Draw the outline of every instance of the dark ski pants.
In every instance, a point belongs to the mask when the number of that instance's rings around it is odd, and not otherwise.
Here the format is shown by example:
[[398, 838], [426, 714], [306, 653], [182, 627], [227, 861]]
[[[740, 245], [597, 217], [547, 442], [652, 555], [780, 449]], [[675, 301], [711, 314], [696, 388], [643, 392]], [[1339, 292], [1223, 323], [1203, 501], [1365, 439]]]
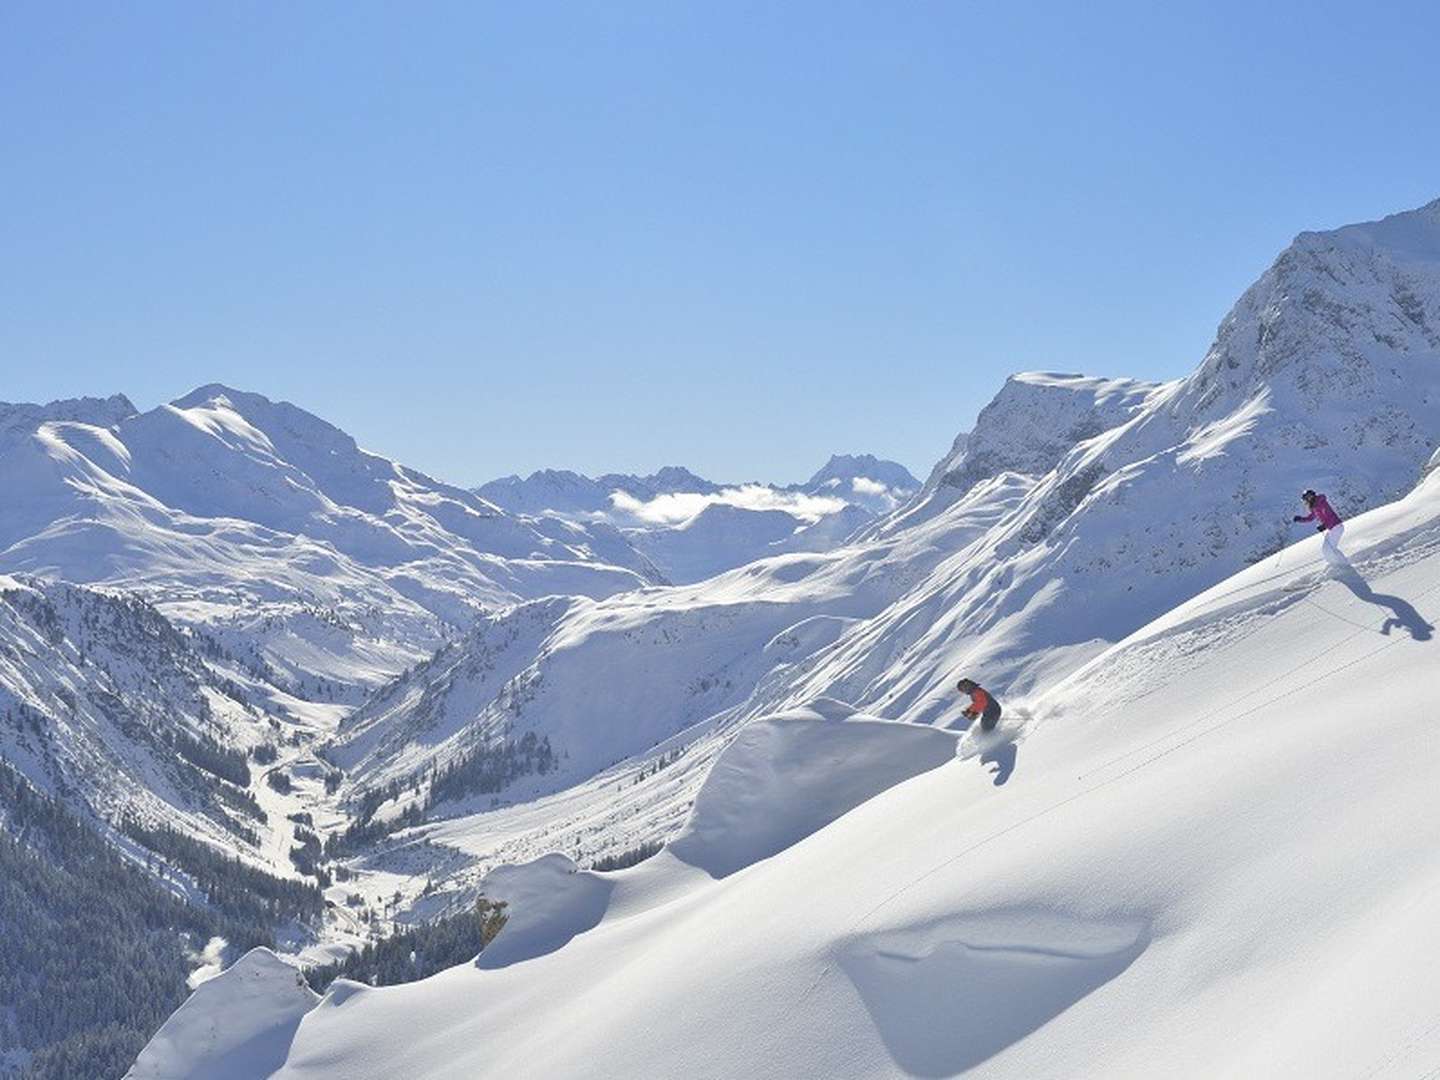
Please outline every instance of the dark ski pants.
[[1001, 717], [1002, 707], [992, 695], [981, 717], [981, 730], [986, 732], [993, 730]]

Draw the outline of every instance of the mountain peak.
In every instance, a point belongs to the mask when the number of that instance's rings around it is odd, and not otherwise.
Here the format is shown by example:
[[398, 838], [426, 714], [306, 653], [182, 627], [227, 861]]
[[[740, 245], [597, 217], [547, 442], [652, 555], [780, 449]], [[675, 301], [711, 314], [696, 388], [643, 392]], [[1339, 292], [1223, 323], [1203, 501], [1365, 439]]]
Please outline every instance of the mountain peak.
[[701, 478], [685, 467], [676, 465], [665, 465], [644, 480], [659, 491], [680, 490], [707, 490], [715, 487], [712, 483]]
[[919, 488], [919, 482], [903, 465], [868, 454], [833, 454], [824, 466], [812, 476], [805, 486], [811, 489], [824, 486], [832, 481], [850, 482], [858, 478], [880, 483], [889, 488], [910, 491]]
[[105, 397], [84, 397], [55, 400], [44, 404], [0, 402], [0, 431], [11, 428], [28, 429], [43, 421], [64, 421], [82, 423], [104, 428], [112, 427], [137, 413], [135, 406], [124, 394], [118, 393]]
[[244, 405], [274, 406], [274, 402], [260, 394], [236, 389], [220, 383], [209, 383], [196, 388], [183, 396], [172, 401], [173, 406], [184, 409], [194, 408], [209, 404], [223, 403], [239, 412]]

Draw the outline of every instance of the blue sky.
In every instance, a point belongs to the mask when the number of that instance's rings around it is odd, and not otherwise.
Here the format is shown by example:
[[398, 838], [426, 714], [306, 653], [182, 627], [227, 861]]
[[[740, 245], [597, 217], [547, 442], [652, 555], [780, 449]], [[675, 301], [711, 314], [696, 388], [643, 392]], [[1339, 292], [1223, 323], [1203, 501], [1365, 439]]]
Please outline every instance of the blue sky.
[[459, 483], [547, 466], [636, 472], [678, 462], [719, 479], [802, 479], [833, 451], [882, 453], [923, 474], [1012, 371], [1035, 368], [1168, 379], [1197, 364], [1224, 312], [1297, 231], [1377, 217], [1440, 197], [1434, 53], [1440, 22], [1433, 5], [854, 3], [74, 5], [10, 1], [0, 12], [0, 401], [123, 392], [146, 408], [214, 380], [296, 402], [349, 430], [366, 446]]

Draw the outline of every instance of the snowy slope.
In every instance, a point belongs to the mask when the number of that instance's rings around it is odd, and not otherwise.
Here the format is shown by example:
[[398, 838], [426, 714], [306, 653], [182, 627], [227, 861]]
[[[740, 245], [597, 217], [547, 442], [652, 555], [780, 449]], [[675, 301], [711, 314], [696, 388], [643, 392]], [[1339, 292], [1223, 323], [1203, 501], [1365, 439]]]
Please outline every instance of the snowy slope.
[[517, 518], [473, 495], [360, 449], [349, 436], [300, 408], [219, 386], [207, 386], [147, 413], [136, 413], [123, 398], [0, 408], [0, 497], [7, 509], [0, 526], [0, 570], [138, 590], [173, 618], [227, 634], [231, 644], [255, 649], [299, 690], [304, 682], [368, 687], [428, 654], [478, 610], [554, 593], [602, 596], [660, 579], [653, 567], [613, 528]]
[[179, 1077], [204, 1077], [208, 1080], [243, 1080], [266, 1075], [282, 1064], [298, 1022], [320, 999], [305, 983], [299, 971], [262, 947], [247, 954], [222, 974], [202, 984], [156, 1034], [126, 1075], [126, 1080], [172, 1080]]
[[240, 787], [221, 780], [204, 754], [204, 745], [243, 753], [274, 736], [266, 714], [255, 702], [269, 704], [262, 684], [210, 642], [182, 635], [153, 608], [140, 601], [69, 585], [0, 577], [0, 755], [45, 793], [63, 797], [73, 808], [115, 823], [124, 813], [147, 824], [166, 822], [239, 849], [243, 833], [260, 825], [239, 806]]
[[[753, 724], [719, 761], [696, 803], [688, 833], [658, 857], [615, 875], [568, 870], [563, 860], [509, 870], [494, 880], [520, 912], [529, 896], [558, 897], [544, 922], [515, 923], [527, 946], [491, 954], [418, 983], [383, 989], [334, 989], [300, 1024], [276, 1077], [831, 1076], [1324, 1076], [1415, 1077], [1440, 1063], [1440, 1032], [1432, 1016], [1440, 979], [1430, 957], [1440, 940], [1433, 899], [1440, 876], [1440, 797], [1433, 782], [1434, 710], [1440, 667], [1440, 473], [1407, 498], [1351, 521], [1345, 542], [1353, 565], [1321, 581], [1317, 536], [1305, 539], [1181, 605], [1094, 659], [1026, 707], [1012, 700], [1009, 724], [937, 769], [927, 747], [949, 733], [894, 724], [863, 754], [850, 736], [870, 723], [810, 716], [803, 737], [768, 746], [786, 719]], [[884, 761], [892, 785], [838, 816], [814, 813], [810, 790], [862, 790]]]
[[528, 731], [548, 738], [563, 759], [557, 771], [511, 795], [533, 795], [578, 781], [702, 722], [712, 723], [745, 704], [763, 681], [803, 665], [858, 621], [884, 610], [957, 550], [985, 535], [1029, 491], [1029, 480], [1008, 474], [981, 485], [923, 526], [864, 546], [772, 557], [692, 586], [642, 590], [596, 602], [581, 599], [528, 604], [484, 621], [455, 647], [376, 696], [346, 721], [328, 755], [368, 787], [411, 776], [486, 740], [520, 737]]
[[[1124, 420], [1097, 432], [1114, 414], [1069, 430], [1084, 437], [1059, 456], [1011, 517], [881, 616], [847, 632], [787, 694], [764, 703], [768, 707], [821, 694], [850, 700], [886, 715], [930, 721], [946, 707], [932, 692], [961, 667], [1013, 692], [1042, 685], [1183, 599], [1253, 561], [1267, 558], [1293, 534], [1289, 518], [1306, 486], [1326, 491], [1343, 516], [1356, 513], [1406, 492], [1434, 450], [1440, 427], [1440, 202], [1376, 223], [1299, 236], [1227, 316], [1201, 366], [1185, 380], [1155, 388], [1095, 386], [1121, 406]], [[986, 414], [953, 462], [942, 462], [919, 497], [884, 526], [901, 528], [947, 485], [944, 478], [984, 460]], [[1035, 377], [1020, 377], [1006, 389], [1032, 397]], [[1009, 418], [997, 441], [1022, 428]], [[1042, 466], [1065, 439], [1033, 462]], [[1012, 450], [1036, 441], [1022, 435]]]
[[1305, 533], [1288, 522], [1304, 486], [1326, 488], [1346, 515], [1410, 486], [1435, 451], [1437, 357], [1424, 327], [1440, 324], [1440, 265], [1414, 255], [1425, 244], [1408, 241], [1393, 251], [1365, 248], [1377, 236], [1429, 236], [1440, 212], [1434, 207], [1398, 217], [1398, 225], [1301, 236], [1228, 316], [1204, 364], [1188, 379], [1165, 385], [1044, 373], [1014, 376], [913, 500], [841, 549], [814, 556], [766, 559], [698, 584], [546, 609], [546, 627], [521, 634], [532, 654], [510, 651], [493, 685], [466, 674], [495, 649], [489, 636], [458, 644], [446, 662], [414, 673], [343, 729], [335, 753], [362, 789], [416, 780], [485, 746], [526, 736], [550, 740], [558, 767], [435, 809], [431, 819], [483, 811], [412, 834], [413, 845], [432, 835], [476, 861], [452, 886], [466, 891], [494, 860], [530, 857], [552, 844], [595, 858], [674, 831], [709, 764], [744, 722], [831, 696], [891, 719], [954, 724], [958, 709], [952, 683], [967, 671], [1007, 698], [1044, 689], [1179, 602]]

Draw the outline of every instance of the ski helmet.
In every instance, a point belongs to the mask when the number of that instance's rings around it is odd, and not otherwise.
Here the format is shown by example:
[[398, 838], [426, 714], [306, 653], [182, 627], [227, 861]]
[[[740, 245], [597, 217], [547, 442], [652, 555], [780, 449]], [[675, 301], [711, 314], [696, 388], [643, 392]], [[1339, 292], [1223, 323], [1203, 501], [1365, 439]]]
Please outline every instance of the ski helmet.
[[1301, 496], [1302, 500], [1308, 504], [1314, 501], [1317, 497], [1317, 493], [1312, 489], [1306, 489]]

